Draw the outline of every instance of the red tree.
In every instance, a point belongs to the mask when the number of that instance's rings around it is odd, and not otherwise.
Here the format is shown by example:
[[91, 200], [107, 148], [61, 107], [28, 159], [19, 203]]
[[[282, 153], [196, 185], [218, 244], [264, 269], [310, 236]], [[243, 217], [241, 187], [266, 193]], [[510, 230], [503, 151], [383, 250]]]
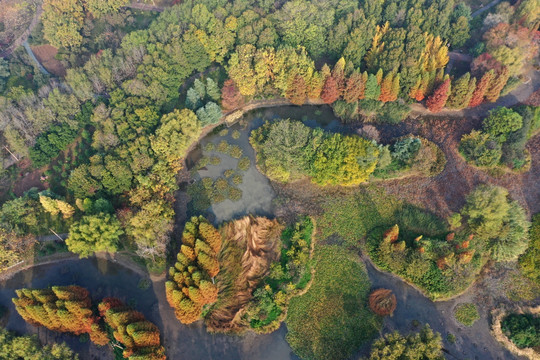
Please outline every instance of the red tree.
[[286, 96], [293, 104], [298, 105], [304, 105], [306, 98], [306, 84], [304, 78], [300, 75], [296, 74], [290, 82], [287, 89]]
[[503, 67], [503, 65], [491, 55], [487, 52], [482, 54], [475, 58], [471, 64], [471, 71], [472, 75], [478, 78], [479, 77], [490, 70], [500, 71]]
[[224, 82], [222, 90], [222, 107], [227, 110], [232, 110], [239, 107], [243, 105], [245, 101], [244, 97], [239, 91], [233, 80], [229, 79]]
[[509, 71], [507, 67], [503, 67], [498, 71], [493, 79], [490, 83], [490, 85], [485, 94], [485, 99], [489, 102], [495, 102], [499, 97], [502, 90], [506, 84], [510, 76]]
[[354, 71], [347, 81], [346, 89], [343, 95], [344, 100], [348, 103], [352, 103], [357, 101], [363, 95], [365, 87], [365, 83], [362, 75], [360, 72]]
[[426, 101], [427, 108], [432, 112], [437, 112], [441, 110], [444, 106], [448, 98], [450, 91], [450, 79], [447, 79], [442, 83]]
[[490, 71], [485, 73], [477, 84], [476, 88], [469, 103], [469, 107], [474, 107], [479, 105], [483, 102], [486, 91], [491, 82], [493, 78], [494, 71], [490, 69]]
[[321, 99], [327, 104], [331, 104], [335, 102], [339, 97], [339, 92], [335, 79], [331, 75], [326, 78], [326, 79], [321, 95]]

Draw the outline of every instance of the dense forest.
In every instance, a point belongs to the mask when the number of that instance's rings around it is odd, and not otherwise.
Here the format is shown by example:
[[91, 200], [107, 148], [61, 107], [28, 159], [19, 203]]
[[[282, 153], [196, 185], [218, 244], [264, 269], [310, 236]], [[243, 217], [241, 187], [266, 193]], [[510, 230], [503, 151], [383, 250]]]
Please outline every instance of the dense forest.
[[[122, 253], [152, 273], [161, 274], [170, 266], [163, 293], [180, 323], [189, 324], [202, 319], [211, 332], [274, 332], [284, 320], [288, 328], [287, 340], [297, 354], [308, 359], [347, 358], [381, 329], [383, 317], [396, 310], [395, 296], [388, 313], [369, 310], [370, 266], [395, 274], [435, 301], [463, 293], [487, 267], [509, 262], [533, 291], [539, 284], [538, 215], [532, 218], [522, 198], [515, 198], [515, 190], [477, 182], [499, 183], [506, 174], [519, 176], [535, 168], [531, 145], [540, 130], [538, 102], [499, 101], [534, 78], [538, 65], [540, 10], [538, 0], [503, 1], [474, 14], [469, 3], [452, 0], [221, 0], [146, 2], [152, 11], [141, 10], [142, 3], [125, 0], [44, 0], [42, 4], [0, 18], [0, 40], [6, 37], [5, 27], [17, 15], [31, 23], [24, 46], [13, 49], [0, 41], [5, 58], [0, 58], [0, 139], [2, 146], [0, 229], [0, 272], [44, 255], [69, 251], [84, 259], [100, 252]], [[30, 324], [89, 338], [95, 345], [113, 344], [124, 351], [119, 358], [166, 358], [158, 327], [118, 299], [108, 297], [94, 307], [88, 290], [74, 286], [18, 290], [14, 303], [20, 316]], [[382, 191], [402, 182], [434, 178], [460, 163], [482, 173], [460, 190], [461, 203], [437, 198], [439, 209], [423, 209]], [[250, 130], [245, 142], [254, 155], [240, 147], [244, 129], [230, 133], [235, 142], [208, 143], [203, 150], [198, 144], [204, 136], [227, 133], [227, 127], [251, 110], [276, 105], [328, 107], [340, 122], [334, 129], [314, 126], [303, 118], [275, 117]], [[373, 344], [370, 359], [383, 359], [388, 351], [400, 358], [441, 358], [442, 336], [425, 326], [417, 335], [388, 334]], [[272, 216], [238, 212], [220, 224], [210, 212], [216, 205], [241, 201], [247, 190], [241, 183], [250, 171], [265, 175], [276, 194]], [[504, 332], [519, 346], [536, 346], [538, 339], [520, 327], [537, 326], [536, 318], [514, 316], [503, 321]], [[62, 345], [40, 347], [37, 340], [3, 333], [2, 351], [19, 342], [30, 344], [36, 353], [58, 352], [58, 358], [72, 358], [72, 353]], [[199, 174], [229, 157], [238, 165], [213, 178]], [[425, 130], [431, 126], [459, 133], [455, 146]], [[208, 153], [192, 164], [188, 155], [197, 151]], [[400, 344], [418, 351], [405, 354]], [[369, 263], [360, 261], [359, 253], [369, 256]], [[470, 123], [457, 119], [471, 114]], [[338, 273], [344, 284], [334, 281]]]

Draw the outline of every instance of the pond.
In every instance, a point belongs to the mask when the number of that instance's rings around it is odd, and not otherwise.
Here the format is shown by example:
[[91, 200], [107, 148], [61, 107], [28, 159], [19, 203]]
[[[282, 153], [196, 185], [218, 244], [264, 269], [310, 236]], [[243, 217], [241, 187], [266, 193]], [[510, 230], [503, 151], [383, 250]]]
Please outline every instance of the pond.
[[[349, 131], [334, 115], [330, 107], [326, 106], [286, 106], [250, 112], [237, 123], [220, 131], [216, 130], [201, 140], [199, 144], [187, 157], [186, 162], [196, 187], [192, 191], [197, 194], [199, 198], [191, 203], [190, 214], [196, 214], [205, 213], [213, 223], [217, 224], [249, 214], [272, 217], [274, 213], [274, 200], [276, 195], [269, 181], [256, 167], [255, 153], [249, 142], [249, 138], [251, 131], [259, 127], [266, 121], [288, 118], [302, 120], [305, 125], [312, 127], [319, 127], [332, 132], [344, 132]], [[232, 199], [226, 195], [216, 201], [216, 183], [218, 179], [227, 180], [229, 185], [241, 191], [241, 196]], [[214, 188], [203, 187], [201, 182], [205, 178], [214, 182]], [[242, 169], [240, 163], [243, 157], [249, 158], [249, 165]], [[241, 178], [241, 184], [232, 183], [234, 176]], [[236, 153], [232, 154], [227, 150], [227, 146], [236, 148]]]
[[95, 303], [104, 297], [111, 296], [117, 297], [132, 305], [160, 328], [163, 342], [169, 359], [214, 359], [235, 360], [240, 359], [253, 360], [298, 359], [292, 352], [285, 339], [286, 330], [284, 326], [274, 333], [266, 335], [257, 335], [250, 333], [242, 337], [207, 333], [203, 325], [199, 323], [187, 326], [182, 324], [176, 319], [174, 312], [165, 299], [165, 280], [156, 281], [147, 289], [138, 288], [139, 281], [145, 277], [110, 260], [92, 257], [88, 259], [74, 260], [65, 260], [54, 264], [40, 265], [17, 273], [8, 280], [0, 283], [0, 304], [8, 309], [6, 328], [21, 333], [30, 334], [37, 333], [43, 342], [64, 341], [75, 351], [80, 354], [80, 359], [113, 359], [112, 351], [106, 347], [100, 348], [88, 342], [81, 343], [78, 337], [66, 334], [61, 334], [28, 325], [17, 313], [11, 300], [15, 296], [15, 290], [24, 287], [42, 288], [54, 285], [81, 285], [89, 290]]
[[[0, 304], [8, 309], [6, 328], [21, 333], [37, 333], [43, 342], [64, 341], [79, 354], [81, 359], [113, 359], [112, 353], [107, 347], [100, 348], [88, 342], [82, 344], [76, 336], [55, 333], [42, 328], [38, 329], [25, 323], [15, 310], [11, 300], [15, 295], [15, 290], [24, 287], [42, 288], [54, 285], [80, 285], [90, 290], [95, 302], [106, 296], [114, 296], [132, 305], [160, 328], [164, 345], [169, 359], [278, 360], [297, 359], [285, 339], [286, 331], [285, 324], [272, 334], [258, 335], [250, 332], [243, 336], [208, 334], [202, 322], [187, 326], [180, 323], [165, 298], [165, 280], [154, 281], [148, 290], [140, 286], [141, 279], [146, 279], [145, 275], [130, 270], [111, 260], [94, 258], [78, 260], [65, 260], [54, 264], [40, 265], [17, 273], [7, 281], [0, 282]], [[228, 128], [226, 134], [218, 131], [205, 137], [187, 157], [187, 163], [192, 175], [192, 183], [202, 182], [204, 178], [212, 179], [212, 183], [221, 178], [225, 179], [225, 172], [230, 169], [232, 173], [227, 180], [227, 186], [236, 188], [242, 192], [237, 200], [226, 199], [212, 204], [206, 199], [201, 203], [207, 206], [203, 209], [215, 224], [250, 214], [274, 217], [276, 194], [268, 179], [260, 173], [255, 165], [255, 154], [249, 142], [250, 132], [268, 120], [283, 118], [300, 119], [308, 126], [319, 127], [334, 132], [352, 132], [355, 128], [342, 126], [328, 106], [309, 106], [299, 107], [287, 106], [255, 111], [248, 114], [239, 122]], [[450, 301], [434, 303], [397, 277], [378, 271], [366, 260], [367, 269], [374, 288], [382, 287], [392, 289], [398, 299], [398, 307], [393, 317], [386, 319], [382, 332], [398, 330], [404, 334], [416, 329], [410, 322], [429, 323], [433, 329], [442, 333], [445, 350], [451, 358], [502, 359], [516, 358], [497, 343], [489, 333], [489, 314], [482, 312], [482, 318], [471, 329], [460, 326], [452, 319], [452, 309], [458, 302], [471, 301], [469, 293]], [[215, 166], [209, 163], [199, 166], [202, 157], [216, 157]], [[249, 164], [243, 171], [237, 167], [242, 157], [249, 158]], [[221, 141], [226, 141], [228, 150], [224, 152], [216, 151]], [[450, 344], [445, 336], [449, 333], [458, 338], [455, 344]], [[356, 356], [365, 355], [369, 348], [367, 344]], [[234, 146], [241, 150], [241, 154], [230, 149]], [[235, 176], [241, 177], [241, 182], [231, 180]]]

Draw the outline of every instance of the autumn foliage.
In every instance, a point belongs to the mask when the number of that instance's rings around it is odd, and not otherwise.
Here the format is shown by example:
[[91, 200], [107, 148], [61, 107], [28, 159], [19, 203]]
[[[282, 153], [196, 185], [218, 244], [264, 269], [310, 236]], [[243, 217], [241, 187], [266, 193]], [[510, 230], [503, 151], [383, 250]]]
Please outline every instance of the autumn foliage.
[[224, 82], [222, 90], [222, 107], [227, 110], [232, 110], [239, 107], [243, 105], [245, 101], [244, 96], [241, 94], [233, 80], [229, 79]]
[[166, 359], [164, 347], [160, 345], [160, 333], [158, 328], [152, 323], [146, 320], [143, 314], [130, 308], [117, 298], [105, 298], [98, 306], [100, 314], [108, 325], [113, 329], [113, 338], [124, 346], [123, 356], [127, 359], [164, 360]]
[[371, 309], [375, 313], [380, 316], [385, 316], [392, 315], [396, 308], [397, 304], [396, 296], [388, 289], [378, 289], [369, 294], [369, 305]]
[[203, 216], [198, 217], [192, 217], [190, 222], [186, 223], [182, 238], [182, 243], [180, 251], [177, 256], [177, 261], [174, 266], [169, 269], [170, 280], [166, 282], [166, 292], [167, 300], [174, 309], [177, 317], [182, 323], [189, 324], [199, 319], [204, 305], [214, 303], [217, 299], [218, 289], [211, 279], [219, 273], [219, 264], [217, 256], [221, 248], [222, 241], [221, 236], [215, 227], [210, 224]]
[[335, 102], [335, 101], [339, 99], [340, 94], [337, 83], [333, 76], [328, 76], [324, 84], [321, 95], [321, 99], [327, 104], [331, 104]]
[[480, 105], [484, 101], [484, 97], [490, 85], [493, 78], [493, 70], [485, 73], [477, 84], [476, 88], [473, 94], [469, 104], [470, 107], [474, 107]]
[[441, 110], [445, 105], [447, 101], [448, 97], [450, 93], [450, 79], [447, 79], [441, 84], [427, 100], [426, 104], [428, 109], [432, 112], [437, 112]]
[[98, 345], [104, 345], [108, 343], [108, 339], [106, 334], [101, 328], [98, 323], [99, 318], [93, 314], [91, 307], [91, 301], [87, 290], [78, 286], [55, 286], [50, 289], [24, 289], [16, 290], [17, 298], [13, 298], [13, 302], [17, 311], [26, 322], [36, 326], [43, 326], [54, 331], [72, 333], [76, 335], [89, 334], [91, 340]]

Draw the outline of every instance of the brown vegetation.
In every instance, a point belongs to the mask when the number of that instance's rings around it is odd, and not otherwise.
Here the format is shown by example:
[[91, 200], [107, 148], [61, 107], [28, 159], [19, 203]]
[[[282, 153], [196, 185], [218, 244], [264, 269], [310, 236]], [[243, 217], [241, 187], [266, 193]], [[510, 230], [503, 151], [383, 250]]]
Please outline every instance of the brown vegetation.
[[66, 70], [62, 63], [58, 60], [55, 57], [59, 50], [53, 46], [48, 44], [36, 46], [32, 46], [32, 51], [36, 57], [46, 70], [55, 75], [63, 78], [66, 74]]
[[371, 309], [375, 313], [380, 316], [385, 316], [392, 315], [396, 308], [397, 304], [396, 296], [388, 289], [378, 289], [369, 294], [369, 305]]
[[268, 273], [271, 263], [279, 259], [281, 245], [280, 238], [282, 227], [276, 220], [272, 220], [262, 217], [255, 217], [250, 215], [238, 220], [233, 221], [224, 225], [221, 230], [224, 242], [219, 261], [222, 265], [222, 272], [218, 275], [217, 280], [219, 291], [219, 299], [207, 316], [206, 323], [209, 331], [222, 332], [237, 332], [242, 330], [243, 325], [241, 319], [242, 312], [252, 296], [253, 291], [259, 283]]

